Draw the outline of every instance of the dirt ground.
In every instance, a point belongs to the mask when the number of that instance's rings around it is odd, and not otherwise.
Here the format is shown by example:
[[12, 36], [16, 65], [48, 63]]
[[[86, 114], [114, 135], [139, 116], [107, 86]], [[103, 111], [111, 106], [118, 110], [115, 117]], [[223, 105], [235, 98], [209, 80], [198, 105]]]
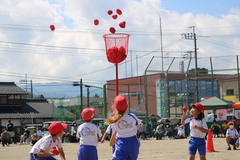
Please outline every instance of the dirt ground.
[[[138, 160], [188, 160], [187, 146], [188, 148], [188, 139], [176, 140], [159, 140], [152, 139], [148, 140], [141, 140], [140, 152]], [[213, 138], [214, 148], [216, 152], [208, 152], [206, 156], [208, 160], [235, 160], [239, 159], [240, 155], [240, 149], [236, 150], [227, 150], [227, 146], [224, 138]], [[0, 160], [29, 160], [29, 152], [31, 148], [31, 145], [15, 145], [13, 144], [8, 147], [4, 147], [0, 146]], [[63, 143], [63, 145], [67, 160], [77, 160], [77, 152], [79, 147], [79, 143]], [[111, 160], [111, 149], [107, 142], [98, 145], [98, 152], [99, 160]], [[199, 159], [198, 153], [196, 156], [196, 160]], [[60, 160], [58, 156], [56, 157]]]

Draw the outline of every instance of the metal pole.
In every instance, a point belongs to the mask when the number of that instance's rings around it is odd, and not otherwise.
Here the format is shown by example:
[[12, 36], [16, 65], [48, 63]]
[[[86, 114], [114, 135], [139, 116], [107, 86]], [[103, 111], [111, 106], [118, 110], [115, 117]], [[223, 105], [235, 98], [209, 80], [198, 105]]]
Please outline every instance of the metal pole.
[[80, 85], [79, 83], [80, 87], [80, 97], [81, 101], [80, 104], [81, 102], [80, 109], [80, 115], [82, 113], [83, 107], [83, 94], [82, 83], [82, 79], [80, 79]]
[[104, 98], [104, 118], [107, 118], [107, 98], [106, 87], [106, 83], [103, 87], [104, 94], [103, 92]]
[[212, 89], [212, 96], [214, 96], [214, 78], [213, 71], [212, 58], [210, 57], [211, 73], [212, 81], [212, 87], [211, 85]]
[[238, 98], [240, 102], [240, 82], [239, 69], [239, 62], [238, 55], [236, 56], [237, 60], [237, 69], [238, 83]]

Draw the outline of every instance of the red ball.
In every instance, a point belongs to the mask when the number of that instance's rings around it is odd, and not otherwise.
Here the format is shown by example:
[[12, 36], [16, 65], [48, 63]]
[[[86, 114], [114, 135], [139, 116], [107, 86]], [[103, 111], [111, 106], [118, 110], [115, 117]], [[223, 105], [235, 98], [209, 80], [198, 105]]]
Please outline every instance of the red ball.
[[121, 13], [123, 12], [119, 9], [116, 9], [116, 13], [119, 15], [123, 14]]
[[114, 27], [110, 27], [109, 31], [110, 31], [113, 35], [116, 31]]
[[50, 25], [51, 32], [52, 31], [56, 30], [55, 29], [55, 26], [54, 25]]
[[110, 15], [114, 12], [112, 10], [108, 10], [108, 14]]
[[186, 107], [188, 106], [183, 106], [182, 109], [185, 113], [186, 112], [188, 108]]
[[99, 24], [99, 20], [98, 19], [94, 19], [94, 25], [98, 25]]
[[116, 14], [114, 15], [112, 15], [113, 20], [114, 19], [117, 19], [118, 17], [118, 15]]
[[125, 28], [126, 26], [126, 22], [124, 21], [122, 22], [120, 22], [119, 25], [121, 28]]

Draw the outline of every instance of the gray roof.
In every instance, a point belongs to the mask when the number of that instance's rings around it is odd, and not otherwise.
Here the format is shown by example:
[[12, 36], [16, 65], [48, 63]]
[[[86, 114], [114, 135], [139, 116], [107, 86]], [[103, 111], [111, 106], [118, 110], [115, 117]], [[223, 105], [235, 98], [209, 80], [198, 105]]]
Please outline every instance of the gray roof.
[[22, 106], [16, 107], [12, 107], [8, 106], [4, 107], [0, 107], [0, 118], [13, 118], [11, 119], [18, 118], [53, 118], [58, 116], [62, 116], [66, 114], [73, 114], [64, 108], [62, 109], [64, 110], [58, 109], [51, 104], [49, 103], [45, 100], [35, 100], [35, 101], [23, 103]]
[[14, 82], [0, 82], [0, 95], [7, 95], [5, 94], [10, 95], [8, 94], [14, 95], [19, 94], [24, 95], [29, 94], [21, 88], [17, 86]]

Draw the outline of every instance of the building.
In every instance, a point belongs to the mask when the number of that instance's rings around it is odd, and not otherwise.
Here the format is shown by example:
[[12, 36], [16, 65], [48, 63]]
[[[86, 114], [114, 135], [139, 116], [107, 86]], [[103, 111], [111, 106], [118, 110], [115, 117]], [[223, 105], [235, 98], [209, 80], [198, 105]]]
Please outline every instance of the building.
[[53, 113], [54, 113], [54, 109], [52, 105], [45, 99], [30, 99], [26, 98], [28, 94], [28, 93], [19, 87], [13, 82], [0, 82], [0, 124], [3, 128], [4, 127], [8, 124], [8, 120], [11, 119], [11, 121], [14, 125], [16, 130], [16, 132], [20, 134], [20, 128], [24, 126], [41, 126], [42, 122], [46, 121], [53, 120], [55, 116]]
[[[123, 79], [119, 79], [119, 94], [125, 95], [128, 99], [131, 112], [143, 112], [147, 115], [156, 114], [162, 117], [179, 117], [183, 114], [181, 109], [183, 105], [190, 106], [194, 103], [199, 102], [202, 97], [220, 96], [220, 86], [216, 78], [219, 77], [229, 76], [222, 74], [208, 74], [202, 71], [198, 73], [198, 78], [195, 77], [195, 74], [189, 71], [189, 73], [161, 73], [149, 75], [127, 78]], [[111, 111], [111, 105], [116, 94], [115, 80], [110, 80], [112, 81], [107, 81], [107, 88], [108, 110], [109, 114]]]

